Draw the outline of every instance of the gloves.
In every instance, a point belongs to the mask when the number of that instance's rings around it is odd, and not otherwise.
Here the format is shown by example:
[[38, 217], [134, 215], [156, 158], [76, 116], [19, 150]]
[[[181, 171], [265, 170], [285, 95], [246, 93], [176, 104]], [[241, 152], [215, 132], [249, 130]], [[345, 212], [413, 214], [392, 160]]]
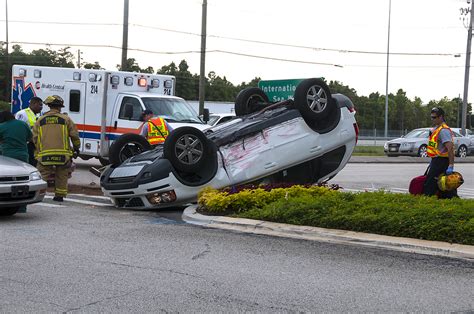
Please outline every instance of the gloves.
[[447, 176], [448, 175], [452, 174], [454, 170], [454, 166], [453, 165], [449, 165], [446, 171]]
[[75, 149], [73, 153], [73, 154], [72, 158], [75, 159], [79, 156], [80, 151], [77, 149]]

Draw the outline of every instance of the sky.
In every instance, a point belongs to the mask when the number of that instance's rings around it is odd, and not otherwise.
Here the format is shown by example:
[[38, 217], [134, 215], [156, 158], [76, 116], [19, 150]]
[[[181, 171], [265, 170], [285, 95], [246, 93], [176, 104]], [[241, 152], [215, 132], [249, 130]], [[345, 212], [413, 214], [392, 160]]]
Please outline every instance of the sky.
[[[355, 89], [360, 96], [367, 96], [374, 91], [385, 95], [386, 82], [389, 0], [238, 0], [208, 0], [206, 72], [212, 71], [236, 85], [259, 77], [264, 80], [324, 77], [329, 81], [336, 80]], [[453, 98], [463, 95], [466, 54], [467, 30], [461, 18], [460, 8], [468, 7], [466, 0], [391, 0], [390, 50], [388, 84], [389, 94], [403, 89], [409, 98], [420, 97], [424, 103], [444, 97]], [[8, 0], [9, 40], [11, 44], [19, 43], [25, 51], [42, 48], [49, 42], [54, 50], [71, 45], [71, 52], [81, 49], [83, 61], [90, 62], [98, 61], [105, 69], [114, 70], [121, 60], [123, 0], [86, 0], [76, 1], [54, 0]], [[177, 65], [184, 58], [188, 63], [190, 72], [199, 74], [200, 66], [202, 0], [130, 0], [128, 58], [135, 58], [142, 69], [151, 65], [155, 70], [174, 61]], [[0, 0], [0, 41], [6, 41], [5, 12], [5, 0]], [[474, 83], [471, 76], [468, 101], [474, 102]]]

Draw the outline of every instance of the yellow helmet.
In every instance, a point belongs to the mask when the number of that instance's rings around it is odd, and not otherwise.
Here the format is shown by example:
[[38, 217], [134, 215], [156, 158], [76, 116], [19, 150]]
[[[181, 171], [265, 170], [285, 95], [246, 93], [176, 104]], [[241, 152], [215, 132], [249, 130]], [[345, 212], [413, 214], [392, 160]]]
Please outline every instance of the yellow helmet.
[[453, 172], [453, 173], [449, 175], [445, 175], [445, 174], [439, 176], [437, 181], [438, 187], [441, 191], [449, 191], [454, 190], [461, 186], [464, 182], [462, 175], [458, 172]]
[[64, 107], [64, 102], [62, 98], [60, 96], [56, 95], [51, 95], [53, 96], [48, 96], [44, 101], [43, 103], [51, 107], [57, 106], [60, 107]]

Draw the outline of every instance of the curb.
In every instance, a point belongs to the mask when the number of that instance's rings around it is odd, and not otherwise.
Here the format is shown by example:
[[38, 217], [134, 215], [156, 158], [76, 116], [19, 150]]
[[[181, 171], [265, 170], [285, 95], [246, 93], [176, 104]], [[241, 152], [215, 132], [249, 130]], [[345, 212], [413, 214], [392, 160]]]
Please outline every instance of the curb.
[[330, 243], [345, 244], [379, 248], [412, 253], [446, 257], [474, 261], [474, 246], [457, 244], [451, 244], [446, 242], [422, 240], [408, 238], [387, 236], [374, 234], [350, 231], [315, 227], [301, 226], [247, 219], [226, 217], [222, 216], [208, 216], [196, 213], [197, 205], [192, 205], [185, 209], [182, 216], [183, 220], [188, 223], [212, 228], [237, 231], [249, 233], [299, 239]]

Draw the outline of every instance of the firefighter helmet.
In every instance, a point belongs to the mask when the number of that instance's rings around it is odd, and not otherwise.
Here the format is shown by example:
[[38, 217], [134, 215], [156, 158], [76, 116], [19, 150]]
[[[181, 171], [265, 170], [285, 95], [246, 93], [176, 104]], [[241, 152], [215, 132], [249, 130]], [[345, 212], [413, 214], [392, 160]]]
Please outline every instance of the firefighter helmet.
[[458, 172], [452, 172], [454, 173], [448, 175], [444, 174], [439, 176], [438, 179], [438, 188], [442, 191], [449, 191], [454, 190], [461, 186], [464, 182], [462, 175]]
[[44, 104], [45, 104], [51, 107], [64, 107], [64, 102], [62, 98], [60, 96], [56, 95], [51, 95], [53, 96], [49, 96], [44, 100]]

